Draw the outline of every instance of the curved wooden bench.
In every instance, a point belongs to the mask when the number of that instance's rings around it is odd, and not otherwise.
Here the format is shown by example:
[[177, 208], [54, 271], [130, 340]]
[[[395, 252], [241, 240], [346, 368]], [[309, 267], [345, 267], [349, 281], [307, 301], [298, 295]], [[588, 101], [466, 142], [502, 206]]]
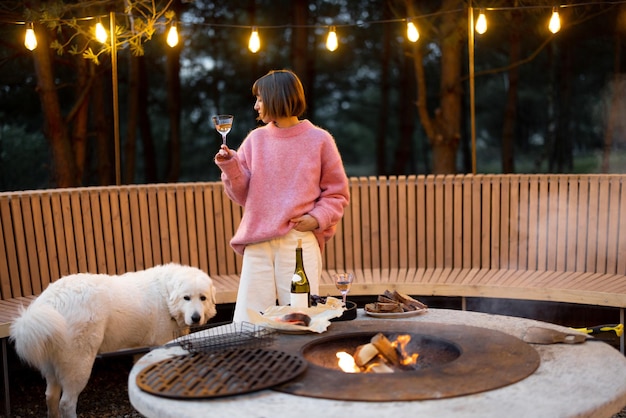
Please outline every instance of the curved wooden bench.
[[[335, 238], [327, 248], [325, 266], [329, 271], [347, 268], [355, 271], [357, 278], [350, 293], [356, 295], [378, 294], [390, 287], [413, 295], [505, 298], [563, 302], [624, 308], [626, 304], [626, 175], [451, 175], [351, 179], [352, 202]], [[335, 292], [329, 274], [324, 274], [324, 292]]]
[[[411, 295], [502, 298], [574, 303], [619, 308], [622, 322], [626, 300], [626, 175], [465, 175], [350, 178], [351, 203], [324, 253], [324, 269], [320, 294], [339, 295], [330, 277], [337, 270], [354, 270], [356, 277], [350, 295], [376, 295], [393, 288]], [[203, 182], [62, 189], [0, 193], [0, 333], [5, 361], [9, 325], [18, 312], [53, 281], [65, 275], [78, 272], [118, 274], [172, 261], [200, 267], [214, 279], [218, 292], [217, 303], [233, 303], [236, 298], [241, 259], [228, 245], [241, 219], [242, 209], [226, 197], [220, 182]], [[5, 372], [6, 401], [8, 406], [8, 378]]]

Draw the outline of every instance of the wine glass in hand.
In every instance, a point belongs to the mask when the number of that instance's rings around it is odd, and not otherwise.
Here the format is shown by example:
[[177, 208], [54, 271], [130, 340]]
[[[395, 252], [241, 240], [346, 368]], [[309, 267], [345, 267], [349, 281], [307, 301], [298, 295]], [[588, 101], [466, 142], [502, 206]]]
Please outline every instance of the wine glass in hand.
[[226, 136], [230, 131], [232, 127], [234, 116], [232, 115], [217, 115], [212, 117], [213, 122], [217, 131], [221, 134], [222, 138], [222, 144], [225, 145], [226, 143]]
[[335, 285], [341, 293], [343, 301], [343, 305], [346, 306], [346, 298], [349, 291], [354, 277], [352, 273], [334, 273], [333, 276]]

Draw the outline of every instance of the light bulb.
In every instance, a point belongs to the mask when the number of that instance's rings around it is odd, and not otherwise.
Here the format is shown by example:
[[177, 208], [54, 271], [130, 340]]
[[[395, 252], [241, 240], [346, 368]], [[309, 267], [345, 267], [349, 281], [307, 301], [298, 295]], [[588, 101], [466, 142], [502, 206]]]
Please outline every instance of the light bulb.
[[486, 32], [487, 28], [487, 23], [484, 11], [481, 10], [477, 19], [475, 28], [476, 32], [480, 34], [484, 34]]
[[102, 43], [106, 43], [108, 35], [104, 27], [101, 22], [97, 22], [96, 26], [95, 27], [95, 35], [97, 40]]
[[172, 24], [168, 32], [167, 37], [167, 41], [166, 41], [169, 46], [173, 48], [174, 47], [178, 44], [179, 40], [177, 29], [177, 26], [174, 24]]
[[327, 49], [332, 52], [333, 51], [335, 51], [338, 47], [338, 41], [335, 29], [334, 25], [333, 27], [332, 25], [328, 33], [326, 44]]
[[415, 41], [416, 43], [419, 38], [419, 33], [417, 28], [413, 22], [409, 19], [407, 23], [407, 37], [409, 41], [414, 43]]
[[561, 26], [561, 24], [559, 14], [556, 8], [554, 8], [552, 14], [549, 24], [549, 29], [552, 33], [556, 33], [560, 30]]
[[33, 50], [37, 47], [37, 41], [32, 23], [26, 30], [24, 44], [26, 48], [32, 51]]
[[248, 47], [251, 52], [254, 53], [258, 52], [260, 49], [260, 40], [257, 28], [253, 26], [249, 41]]

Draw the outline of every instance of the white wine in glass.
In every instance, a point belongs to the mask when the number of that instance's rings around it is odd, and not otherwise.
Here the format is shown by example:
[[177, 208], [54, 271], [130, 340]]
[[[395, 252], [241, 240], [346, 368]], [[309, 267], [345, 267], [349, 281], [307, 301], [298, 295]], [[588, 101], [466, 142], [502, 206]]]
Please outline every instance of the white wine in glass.
[[346, 301], [347, 295], [351, 287], [352, 282], [354, 277], [352, 273], [334, 273], [333, 276], [335, 285], [340, 292], [342, 296], [343, 301], [343, 305], [346, 306]]
[[230, 131], [232, 127], [234, 116], [232, 115], [217, 115], [212, 117], [213, 122], [217, 131], [221, 134], [222, 138], [222, 144], [226, 144], [226, 136]]

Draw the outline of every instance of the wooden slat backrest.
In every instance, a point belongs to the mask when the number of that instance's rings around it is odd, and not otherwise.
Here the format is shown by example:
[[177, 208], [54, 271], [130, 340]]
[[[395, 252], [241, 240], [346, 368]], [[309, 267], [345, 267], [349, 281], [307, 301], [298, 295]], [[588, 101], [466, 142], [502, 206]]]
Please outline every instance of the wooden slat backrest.
[[39, 294], [51, 282], [67, 274], [82, 272], [118, 274], [172, 261], [198, 266], [213, 275], [237, 275], [241, 268], [241, 259], [228, 245], [241, 220], [242, 209], [225, 196], [221, 182], [204, 183], [82, 188], [6, 193], [0, 195], [0, 292], [3, 299]]
[[413, 233], [409, 229], [409, 212], [413, 206], [411, 201], [410, 203], [408, 199], [408, 184], [406, 176], [399, 176], [397, 179], [397, 201], [398, 205], [397, 210], [397, 250], [394, 265], [395, 268], [404, 271], [407, 269], [409, 256], [408, 249], [408, 242]]
[[380, 187], [378, 178], [374, 177], [369, 177], [364, 181], [366, 181], [368, 192], [369, 223], [368, 238], [369, 245], [371, 246], [371, 256], [370, 265], [372, 270], [380, 269], [383, 265], [383, 257], [381, 249], [381, 243], [385, 243], [381, 238], [381, 221], [380, 212], [379, 191]]
[[510, 252], [511, 236], [510, 238], [511, 229], [510, 225], [511, 221], [511, 210], [510, 206], [511, 198], [511, 180], [510, 176], [499, 176], [499, 180], [501, 200], [500, 203], [500, 214], [499, 218], [500, 224], [497, 233], [497, 239], [499, 239], [499, 247], [498, 268], [507, 269], [511, 263], [509, 258]]
[[[0, 201], [0, 239], [0, 248], [6, 256], [0, 258], [0, 274], [2, 278], [0, 290], [2, 290], [2, 299], [13, 297], [16, 286], [15, 281], [17, 280], [19, 286], [19, 270], [17, 254], [15, 243], [15, 235], [13, 231], [13, 226], [11, 210], [11, 199], [7, 197], [3, 197]], [[17, 286], [18, 291], [21, 287]]]
[[387, 201], [388, 213], [388, 228], [388, 242], [381, 242], [381, 247], [387, 246], [389, 257], [389, 263], [388, 267], [389, 271], [397, 270], [398, 266], [399, 236], [399, 206], [404, 202], [400, 202], [398, 192], [398, 178], [394, 176], [390, 176], [386, 182], [388, 202]]
[[[621, 182], [617, 176], [611, 176], [604, 180], [608, 185], [606, 198], [608, 202], [608, 209], [606, 213], [607, 218], [605, 222], [606, 226], [606, 273], [611, 274], [617, 274], [618, 260], [619, 260], [618, 245], [620, 237], [619, 232], [620, 225], [619, 221], [620, 215], [620, 211], [626, 208], [620, 208], [621, 192]], [[622, 256], [626, 255], [625, 252]]]
[[[379, 237], [377, 246], [380, 252], [380, 263], [381, 271], [388, 272], [391, 264], [390, 243], [390, 229], [389, 222], [390, 218], [388, 201], [389, 203], [389, 184], [386, 178], [382, 177], [380, 178], [373, 178], [369, 181], [376, 182], [378, 190], [376, 195], [372, 196], [372, 200], [375, 200], [378, 208], [376, 212], [377, 213]], [[340, 237], [336, 237], [336, 239], [341, 239]]]
[[616, 235], [618, 239], [616, 246], [617, 268], [616, 274], [626, 275], [626, 194], [626, 184], [624, 184], [624, 180], [620, 178], [615, 180], [616, 187], [615, 188], [620, 190], [620, 197], [613, 200], [618, 208], [619, 217], [617, 221], [619, 225], [619, 231], [616, 227]]
[[[408, 281], [421, 272], [445, 269], [495, 269], [588, 272], [604, 274], [626, 274], [626, 194], [623, 175], [421, 175], [414, 176], [350, 178], [351, 202], [324, 254], [324, 268], [358, 270], [364, 280], [381, 281], [390, 275]], [[241, 268], [241, 259], [229, 246], [244, 211], [225, 196], [221, 182], [188, 183], [86, 188], [0, 193], [0, 294], [4, 299], [40, 293], [50, 283], [63, 275], [81, 271], [104, 273], [120, 273], [174, 261], [198, 266], [212, 275], [237, 275]]]
[[547, 247], [556, 249], [556, 257], [550, 257], [554, 260], [548, 265], [554, 270], [565, 271], [567, 264], [567, 254], [568, 250], [567, 245], [568, 241], [567, 237], [569, 221], [569, 194], [572, 188], [569, 183], [567, 176], [558, 176], [558, 196], [555, 203], [559, 206], [556, 208], [558, 227]]
[[578, 208], [576, 229], [577, 235], [576, 241], [577, 245], [575, 254], [572, 254], [576, 262], [574, 269], [576, 271], [584, 271], [585, 267], [587, 242], [587, 230], [589, 223], [588, 215], [589, 189], [589, 182], [588, 178], [581, 178], [579, 183], [578, 192], [578, 200], [576, 206]]
[[609, 225], [608, 216], [611, 210], [610, 189], [610, 184], [609, 177], [602, 178], [598, 177], [598, 197], [593, 204], [598, 212], [597, 218], [596, 249], [595, 257], [592, 258], [593, 267], [592, 271], [596, 271], [606, 273], [607, 269], [608, 243], [609, 233], [608, 229]]

